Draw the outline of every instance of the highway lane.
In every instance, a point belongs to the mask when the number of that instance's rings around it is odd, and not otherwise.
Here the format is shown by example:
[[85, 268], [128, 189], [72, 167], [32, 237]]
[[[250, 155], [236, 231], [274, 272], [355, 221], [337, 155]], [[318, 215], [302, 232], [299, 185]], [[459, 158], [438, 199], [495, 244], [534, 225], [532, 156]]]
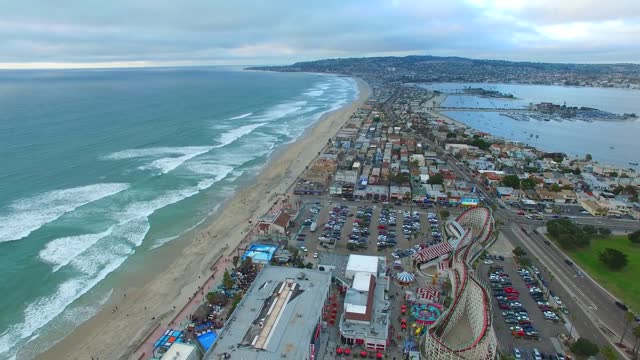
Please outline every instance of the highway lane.
[[[559, 283], [566, 294], [562, 299], [573, 313], [579, 315], [574, 318], [579, 329], [591, 335], [597, 335], [595, 339], [603, 337], [598, 329], [608, 335], [610, 340], [617, 341], [624, 330], [624, 312], [614, 304], [615, 299], [588, 277], [580, 277], [576, 275], [576, 270], [565, 263], [566, 256], [552, 245], [546, 245], [542, 236], [537, 235], [527, 236], [516, 226], [505, 227], [504, 232], [513, 243], [522, 247], [528, 252], [535, 257], [553, 274], [554, 278], [551, 287], [557, 289], [553, 283]], [[627, 345], [632, 346], [628, 338]], [[570, 306], [572, 302], [576, 306]], [[547, 273], [546, 279], [550, 278]]]
[[[576, 270], [565, 263], [566, 256], [555, 246], [545, 245], [543, 236], [532, 234], [533, 238], [529, 237], [520, 230], [520, 226], [525, 226], [531, 230], [527, 233], [532, 233], [532, 229], [544, 226], [544, 221], [530, 220], [518, 215], [510, 209], [498, 207], [494, 211], [495, 219], [509, 226], [503, 226], [503, 232], [516, 245], [520, 245], [542, 262], [548, 271], [552, 272], [554, 278], [553, 282], [560, 286], [551, 285], [561, 297], [572, 313], [574, 326], [580, 331], [580, 335], [588, 337], [602, 345], [608, 345], [608, 340], [602, 336], [604, 332], [613, 341], [619, 340], [619, 336], [624, 330], [624, 312], [614, 304], [615, 299], [594, 281], [588, 277], [577, 277]], [[606, 227], [614, 231], [630, 232], [640, 229], [640, 222], [636, 220], [600, 218], [585, 216], [577, 216], [570, 219], [578, 224]], [[477, 192], [483, 196], [488, 205], [497, 205], [497, 201], [467, 169], [457, 165], [457, 160], [449, 154], [438, 151], [457, 176], [476, 185]], [[425, 140], [433, 149], [443, 150], [432, 141]], [[548, 215], [546, 221], [554, 215]]]

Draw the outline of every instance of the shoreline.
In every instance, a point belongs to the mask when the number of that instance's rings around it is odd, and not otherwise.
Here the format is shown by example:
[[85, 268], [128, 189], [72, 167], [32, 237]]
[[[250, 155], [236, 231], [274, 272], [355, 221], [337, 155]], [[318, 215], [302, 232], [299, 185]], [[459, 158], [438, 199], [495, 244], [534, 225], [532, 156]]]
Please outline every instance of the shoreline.
[[164, 330], [179, 315], [183, 315], [181, 309], [189, 310], [205, 279], [212, 280], [212, 274], [220, 273], [222, 269], [212, 270], [218, 262], [225, 263], [252, 227], [248, 220], [262, 218], [278, 201], [278, 195], [287, 193], [306, 167], [326, 145], [328, 139], [335, 135], [351, 116], [370, 97], [371, 89], [362, 79], [351, 77], [356, 81], [359, 91], [357, 99], [333, 111], [327, 113], [306, 129], [299, 138], [276, 151], [266, 163], [254, 181], [241, 188], [199, 226], [181, 236], [172, 247], [178, 247], [165, 270], [151, 275], [147, 280], [141, 279], [140, 283], [115, 289], [109, 302], [92, 317], [79, 325], [68, 335], [35, 358], [40, 359], [85, 359], [89, 358], [114, 359], [139, 358], [141, 353], [137, 351], [147, 338], [151, 337], [159, 329]]
[[[474, 130], [475, 131], [487, 133], [496, 138], [506, 143], [518, 144], [522, 146], [529, 147], [543, 153], [564, 152], [561, 150], [548, 148], [540, 144], [535, 146], [524, 141], [512, 139], [506, 136], [497, 135], [490, 131], [481, 130], [463, 122], [455, 119], [448, 115], [443, 113], [440, 109], [437, 108], [429, 111], [430, 114], [442, 120], [446, 123], [452, 124], [458, 127]], [[627, 163], [603, 162], [598, 159], [598, 163], [603, 166], [608, 166], [624, 170], [629, 169], [636, 170], [636, 166], [632, 166]], [[449, 94], [442, 93], [435, 99], [438, 107], [444, 102]], [[568, 158], [573, 159], [580, 159], [583, 157], [580, 154], [565, 152]], [[624, 122], [630, 123], [636, 121], [640, 122], [640, 119], [632, 119], [634, 120], [616, 121], [600, 121], [603, 122], [613, 122], [617, 123]], [[443, 110], [446, 111], [456, 111], [454, 110]]]

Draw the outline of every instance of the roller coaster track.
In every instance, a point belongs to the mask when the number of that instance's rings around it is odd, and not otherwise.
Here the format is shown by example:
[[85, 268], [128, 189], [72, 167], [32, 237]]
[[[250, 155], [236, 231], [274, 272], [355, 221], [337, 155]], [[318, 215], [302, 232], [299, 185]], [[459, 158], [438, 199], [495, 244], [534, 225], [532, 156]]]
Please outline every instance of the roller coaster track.
[[[449, 259], [449, 276], [453, 287], [452, 292], [453, 300], [448, 310], [436, 321], [425, 335], [424, 346], [421, 350], [427, 359], [494, 359], [496, 355], [497, 341], [491, 322], [490, 298], [486, 287], [478, 281], [470, 267], [473, 262], [487, 245], [491, 242], [494, 223], [490, 210], [486, 208], [480, 207], [467, 210], [454, 220], [464, 231], [459, 236], [457, 245]], [[471, 338], [464, 345], [454, 344], [446, 340], [448, 335], [458, 326], [463, 326], [461, 321], [465, 316], [471, 329]]]

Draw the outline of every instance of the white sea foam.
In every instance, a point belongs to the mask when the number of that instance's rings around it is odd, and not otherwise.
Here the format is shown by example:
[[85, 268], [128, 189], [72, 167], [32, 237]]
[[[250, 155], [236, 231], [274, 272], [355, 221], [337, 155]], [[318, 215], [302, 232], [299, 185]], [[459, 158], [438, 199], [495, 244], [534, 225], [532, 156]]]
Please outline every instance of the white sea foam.
[[60, 190], [51, 191], [29, 198], [18, 200], [10, 204], [7, 208], [0, 212], [0, 242], [19, 240], [27, 236], [44, 225], [57, 219], [66, 213], [70, 212], [84, 205], [115, 194], [127, 189], [130, 185], [119, 183], [104, 183]]
[[[215, 180], [221, 180], [225, 178], [234, 168], [234, 166], [221, 163], [218, 160], [208, 159], [188, 164], [187, 169], [196, 174], [200, 174], [204, 175], [215, 176]], [[228, 159], [219, 159], [222, 160], [230, 160]]]
[[96, 274], [92, 276], [83, 276], [70, 279], [60, 284], [53, 294], [39, 298], [28, 305], [24, 313], [24, 321], [13, 325], [0, 335], [0, 354], [3, 354], [12, 349], [16, 346], [20, 340], [29, 338], [39, 329], [48, 323], [57, 316], [74, 301], [84, 294], [104, 278], [111, 272], [117, 269], [126, 259], [129, 254], [103, 253], [102, 258], [109, 257], [108, 265], [103, 268]]
[[93, 276], [100, 273], [101, 270], [109, 267], [112, 262], [120, 257], [127, 257], [132, 254], [135, 248], [141, 245], [150, 228], [148, 218], [141, 216], [116, 226], [109, 237], [109, 241], [103, 241], [85, 251], [79, 256], [70, 261], [70, 266], [88, 276]]
[[100, 233], [88, 234], [59, 238], [53, 240], [46, 244], [45, 248], [40, 251], [39, 254], [40, 259], [53, 265], [53, 272], [57, 271], [68, 264], [72, 260], [95, 244], [101, 239], [112, 234], [113, 226], [108, 229]]
[[[149, 230], [148, 216], [157, 210], [191, 196], [213, 185], [217, 181], [213, 179], [204, 179], [195, 186], [186, 189], [171, 191], [155, 199], [132, 204], [123, 211], [117, 215], [121, 220], [119, 224], [106, 231], [111, 232], [102, 237], [98, 234], [86, 234], [84, 238], [95, 242], [84, 250], [79, 243], [80, 236], [74, 239], [66, 238], [54, 240], [44, 249], [48, 249], [45, 256], [52, 261], [57, 261], [59, 266], [64, 266], [62, 258], [64, 250], [54, 251], [53, 245], [73, 247], [73, 254], [70, 250], [66, 256], [75, 256], [66, 263], [82, 274], [60, 284], [54, 293], [48, 296], [41, 297], [28, 305], [24, 313], [24, 321], [13, 325], [0, 335], [0, 355], [12, 350], [21, 340], [31, 338], [36, 331], [48, 323], [61, 313], [73, 302], [92, 288], [109, 274], [119, 268], [122, 264], [141, 244]], [[110, 241], [97, 241], [108, 237]]]
[[155, 159], [150, 163], [138, 168], [142, 170], [156, 169], [165, 174], [175, 169], [187, 161], [195, 157], [203, 154], [215, 148], [211, 146], [190, 146], [186, 147], [158, 147], [138, 149], [129, 149], [110, 154], [103, 159], [112, 160], [135, 159], [139, 158], [144, 159]]
[[171, 236], [173, 237], [169, 237], [158, 239], [155, 240], [153, 245], [150, 246], [148, 250], [153, 250], [160, 247], [169, 242], [179, 237], [177, 236]]
[[316, 90], [313, 90], [312, 88], [312, 90], [305, 92], [304, 95], [312, 97], [317, 97], [322, 95], [326, 92], [325, 91], [320, 89]]
[[216, 146], [216, 148], [223, 147], [239, 139], [244, 136], [249, 134], [256, 129], [266, 124], [267, 123], [257, 123], [255, 124], [250, 124], [238, 127], [221, 134], [217, 140], [220, 144]]
[[131, 159], [136, 158], [155, 157], [159, 158], [168, 155], [185, 155], [193, 152], [197, 152], [208, 147], [191, 146], [193, 147], [156, 147], [136, 149], [130, 149], [124, 150], [110, 154], [104, 157], [104, 159], [113, 160]]
[[121, 212], [115, 215], [121, 225], [134, 219], [140, 217], [147, 217], [154, 213], [154, 212], [167, 206], [178, 202], [182, 200], [195, 195], [201, 191], [208, 188], [214, 184], [217, 180], [213, 179], [202, 179], [196, 186], [182, 189], [169, 191], [158, 197], [151, 200], [137, 202], [130, 204]]
[[171, 157], [163, 158], [156, 160], [149, 164], [138, 168], [142, 170], [152, 169], [156, 169], [160, 170], [163, 175], [173, 170], [181, 165], [185, 162], [195, 157], [203, 154], [214, 148], [212, 147], [196, 147], [200, 149], [178, 157]]
[[302, 109], [307, 103], [307, 101], [293, 101], [285, 103], [276, 105], [267, 110], [264, 115], [259, 118], [262, 120], [271, 121], [279, 119]]
[[250, 116], [254, 113], [247, 113], [245, 114], [244, 114], [234, 117], [229, 118], [228, 120], [233, 120], [242, 119]]
[[92, 264], [100, 264], [100, 261], [93, 259], [99, 257], [104, 244], [116, 244], [124, 242], [135, 247], [140, 246], [149, 229], [148, 217], [158, 210], [192, 196], [214, 184], [216, 180], [212, 179], [203, 179], [194, 187], [178, 190], [170, 191], [152, 200], [135, 202], [112, 215], [116, 223], [103, 232], [66, 237], [55, 239], [46, 244], [39, 254], [40, 259], [53, 265], [54, 272], [70, 264], [88, 274], [93, 273], [86, 267]]

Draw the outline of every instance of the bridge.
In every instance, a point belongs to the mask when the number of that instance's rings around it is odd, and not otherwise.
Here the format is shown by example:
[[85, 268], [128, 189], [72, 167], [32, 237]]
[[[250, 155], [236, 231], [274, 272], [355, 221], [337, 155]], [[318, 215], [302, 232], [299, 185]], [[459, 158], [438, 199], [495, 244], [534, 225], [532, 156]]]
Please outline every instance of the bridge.
[[449, 277], [452, 284], [452, 294], [453, 300], [450, 306], [430, 328], [426, 334], [424, 344], [421, 349], [423, 357], [430, 359], [458, 360], [463, 359], [476, 360], [483, 359], [487, 360], [496, 358], [497, 340], [492, 324], [490, 296], [487, 287], [478, 280], [471, 266], [474, 261], [495, 238], [492, 233], [495, 225], [490, 209], [478, 207], [466, 211], [456, 218], [448, 228], [457, 239], [457, 244], [449, 260]]

